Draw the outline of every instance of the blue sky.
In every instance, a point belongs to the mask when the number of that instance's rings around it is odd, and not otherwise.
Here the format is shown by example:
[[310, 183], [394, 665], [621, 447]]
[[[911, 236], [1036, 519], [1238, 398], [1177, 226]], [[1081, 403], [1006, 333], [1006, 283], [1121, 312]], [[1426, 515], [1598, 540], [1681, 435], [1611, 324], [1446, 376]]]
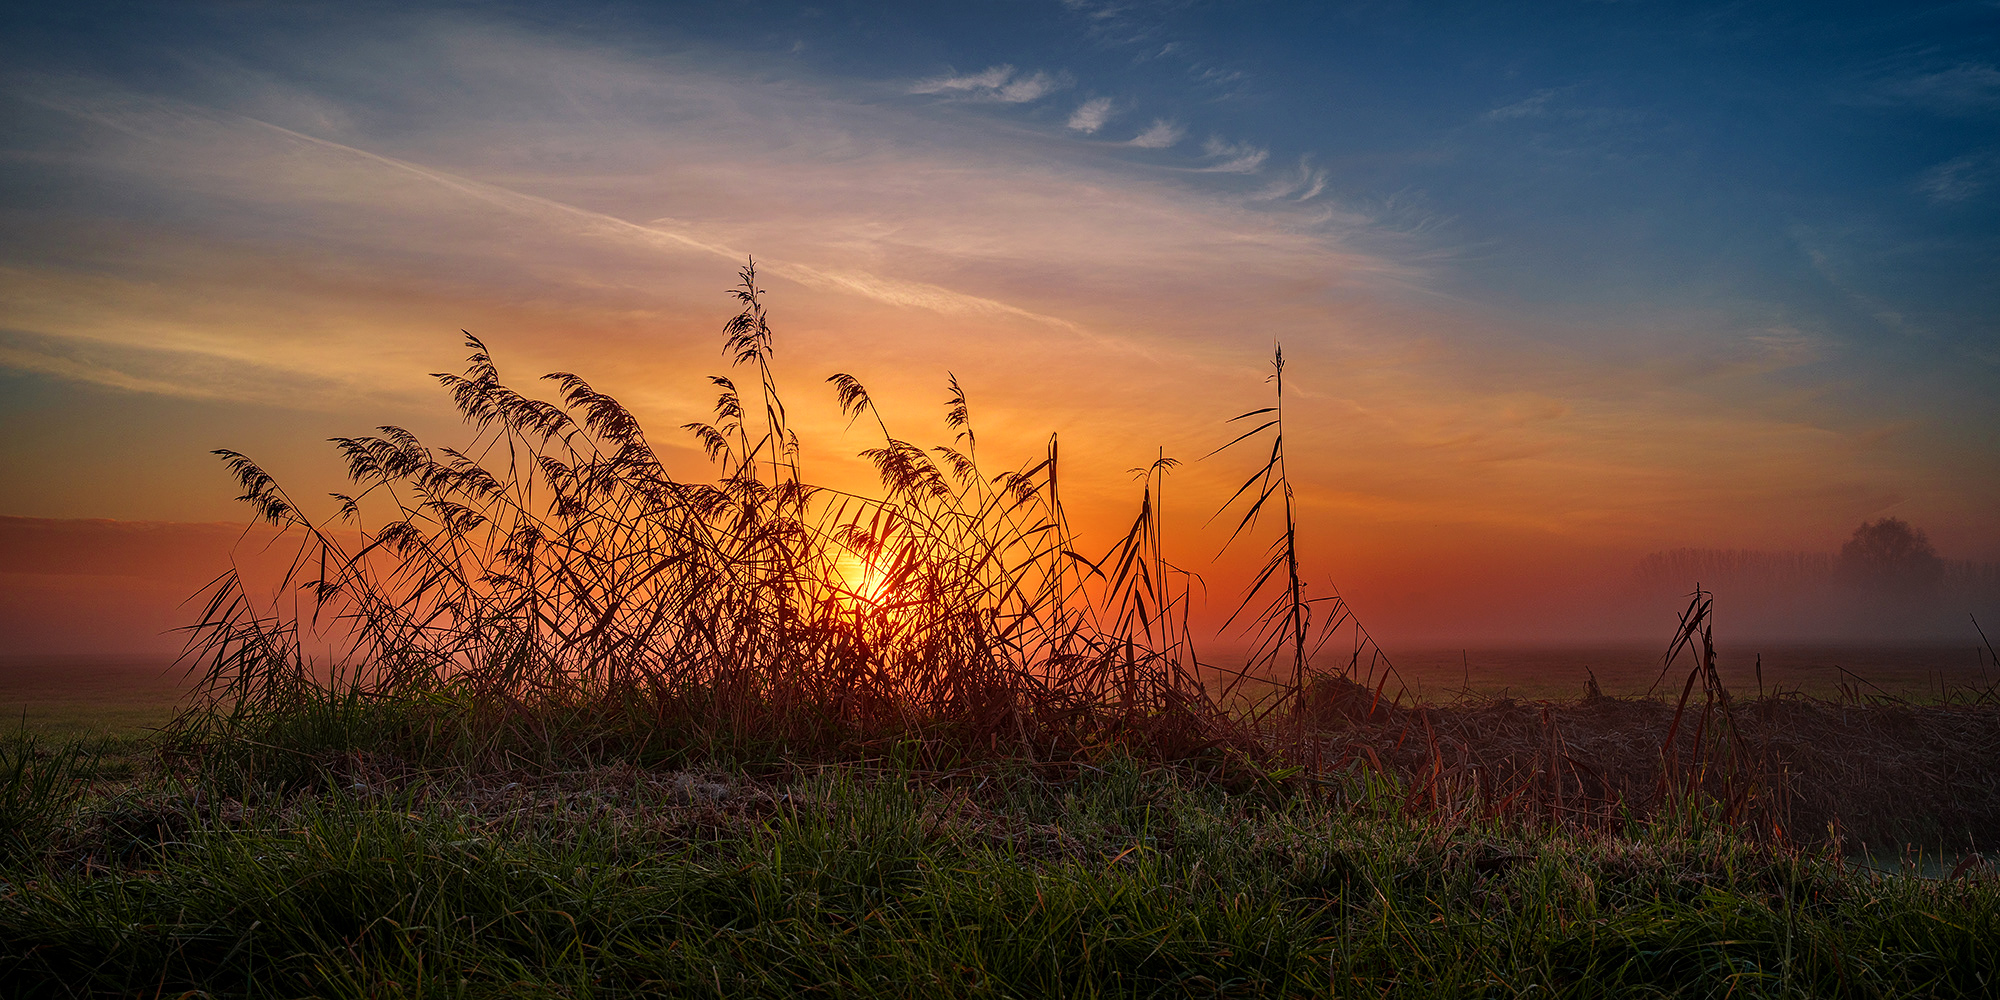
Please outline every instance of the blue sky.
[[[206, 448], [239, 445], [314, 477], [313, 441], [388, 420], [448, 432], [424, 373], [453, 365], [460, 328], [481, 333], [524, 375], [565, 368], [591, 373], [663, 427], [697, 416], [734, 261], [755, 252], [774, 284], [785, 360], [805, 395], [833, 370], [853, 370], [902, 407], [919, 438], [945, 370], [965, 378], [1000, 440], [1028, 446], [1053, 429], [1101, 468], [1103, 503], [1123, 502], [1123, 470], [1164, 448], [1192, 458], [1214, 446], [1219, 419], [1248, 407], [1274, 339], [1293, 357], [1306, 494], [1329, 558], [1392, 591], [1448, 564], [1474, 589], [1505, 567], [1612, 565], [1672, 544], [1831, 550], [1861, 520], [1895, 513], [1928, 528], [1948, 555], [2000, 559], [2000, 42], [2000, 5], [1195, 3], [750, 4], [73, 4], [10, 11], [0, 33], [0, 421], [0, 514], [204, 521], [235, 517]], [[806, 426], [834, 454], [864, 447], [820, 399]], [[1190, 468], [1194, 496], [1229, 477]], [[828, 459], [829, 477], [860, 475], [852, 459]]]
[[1886, 310], [1946, 341], [1990, 353], [2000, 149], [2000, 8], [1993, 4], [1363, 4], [1005, 2], [984, 4], [715, 4], [219, 5], [69, 4], [18, 13], [8, 29], [14, 77], [93, 75], [142, 90], [229, 102], [231, 84], [260, 73], [376, 106], [382, 131], [431, 128], [424, 99], [299, 62], [301, 53], [380, 39], [437, 20], [498, 24], [645, 57], [692, 54], [767, 79], [794, 75], [891, 89], [930, 81], [943, 85], [925, 96], [1006, 123], [1059, 135], [1078, 117], [1092, 140], [1129, 141], [1161, 120], [1183, 137], [1168, 150], [1128, 152], [1135, 162], [1195, 171], [1261, 160], [1260, 178], [1299, 167], [1327, 182], [1326, 194], [1391, 231], [1425, 235], [1425, 250], [1454, 255], [1453, 290], [1566, 308], [1663, 295], [1697, 301], [1726, 296], [1783, 304], [1856, 338], [1868, 336]]

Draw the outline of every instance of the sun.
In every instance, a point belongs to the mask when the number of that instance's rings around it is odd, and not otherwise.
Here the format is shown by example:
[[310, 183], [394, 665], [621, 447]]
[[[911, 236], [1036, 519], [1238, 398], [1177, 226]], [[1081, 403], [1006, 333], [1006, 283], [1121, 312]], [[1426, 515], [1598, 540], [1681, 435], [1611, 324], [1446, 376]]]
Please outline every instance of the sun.
[[843, 601], [871, 609], [879, 607], [888, 597], [890, 588], [889, 574], [879, 561], [869, 559], [858, 553], [848, 552], [840, 555], [833, 561], [833, 577], [831, 581], [838, 590]]

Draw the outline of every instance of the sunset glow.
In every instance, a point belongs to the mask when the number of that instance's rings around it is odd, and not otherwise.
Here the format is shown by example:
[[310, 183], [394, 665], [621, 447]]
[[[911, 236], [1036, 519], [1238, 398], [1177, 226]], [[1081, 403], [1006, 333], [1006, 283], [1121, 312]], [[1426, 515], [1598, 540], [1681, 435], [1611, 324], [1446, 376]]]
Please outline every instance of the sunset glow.
[[[965, 447], [941, 404], [957, 378], [987, 476], [1034, 466], [1060, 441], [1063, 496], [1082, 548], [1102, 552], [1133, 522], [1141, 490], [1127, 470], [1170, 456], [1164, 542], [1175, 564], [1200, 576], [1198, 619], [1218, 624], [1234, 605], [1264, 541], [1221, 553], [1233, 518], [1210, 518], [1260, 457], [1228, 450], [1231, 416], [1265, 404], [1272, 347], [1285, 349], [1290, 462], [1313, 595], [1342, 594], [1384, 643], [1659, 635], [1691, 579], [1655, 587], [1634, 570], [1648, 554], [1687, 549], [1833, 554], [1862, 522], [1895, 516], [1921, 528], [1947, 561], [2000, 561], [2000, 151], [2000, 63], [1990, 9], [1544, 9], [1067, 3], [1014, 5], [409, 6], [363, 12], [232, 6], [21, 10], [6, 16], [0, 179], [0, 334], [0, 624], [21, 649], [115, 650], [172, 646], [166, 597], [212, 578], [242, 508], [212, 448], [251, 454], [321, 516], [342, 484], [330, 439], [393, 423], [440, 447], [471, 439], [429, 373], [461, 369], [463, 329], [480, 337], [513, 385], [572, 371], [631, 408], [670, 473], [695, 482], [716, 471], [684, 424], [712, 419], [716, 376], [755, 381], [720, 351], [734, 270], [754, 256], [768, 294], [776, 370], [810, 483], [871, 496], [883, 432], [921, 447]], [[836, 560], [839, 583], [867, 606], [889, 601], [883, 569], [850, 552]], [[839, 371], [865, 382], [878, 411], [855, 419], [826, 382]], [[1774, 611], [1741, 627], [1790, 635], [1841, 623]], [[81, 605], [96, 608], [96, 629], [50, 625]], [[177, 538], [134, 564], [136, 537]], [[1951, 607], [1947, 628], [2000, 607]]]
[[865, 611], [877, 611], [887, 603], [893, 603], [895, 595], [889, 586], [890, 582], [889, 574], [885, 568], [856, 554], [849, 553], [839, 556], [832, 565], [840, 598]]

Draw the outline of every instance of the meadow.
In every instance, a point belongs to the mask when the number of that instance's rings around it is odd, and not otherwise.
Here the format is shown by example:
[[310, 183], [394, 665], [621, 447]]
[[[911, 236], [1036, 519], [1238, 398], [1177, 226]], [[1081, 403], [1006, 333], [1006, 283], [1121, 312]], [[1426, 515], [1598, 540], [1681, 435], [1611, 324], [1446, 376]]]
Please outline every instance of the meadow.
[[26, 996], [1471, 995], [1989, 996], [2000, 956], [2000, 877], [1982, 855], [2000, 835], [2000, 715], [1993, 687], [1968, 681], [1921, 700], [1843, 680], [1823, 695], [1780, 684], [1752, 696], [1719, 667], [1709, 595], [1695, 589], [1657, 665], [1668, 681], [1655, 698], [1607, 692], [1594, 672], [1561, 700], [1469, 689], [1432, 701], [1394, 665], [1338, 596], [1309, 596], [1285, 449], [1283, 354], [1273, 357], [1273, 400], [1233, 421], [1221, 452], [1252, 456], [1222, 522], [1258, 559], [1230, 624], [1250, 653], [1227, 665], [1197, 657], [1190, 572], [1177, 563], [1160, 511], [1171, 459], [1145, 469], [1129, 530], [1091, 549], [1064, 513], [1059, 443], [1018, 467], [983, 466], [967, 396], [950, 379], [946, 444], [926, 449], [894, 435], [858, 379], [828, 380], [845, 413], [880, 430], [875, 496], [809, 485], [770, 360], [776, 346], [749, 266], [723, 334], [737, 377], [715, 376], [712, 418], [685, 425], [716, 465], [712, 481], [671, 477], [632, 414], [574, 374], [547, 375], [553, 401], [514, 390], [476, 339], [465, 372], [438, 376], [472, 431], [470, 443], [434, 449], [399, 427], [337, 441], [355, 486], [316, 518], [247, 455], [222, 452], [259, 520], [296, 545], [276, 584], [235, 574], [216, 581], [192, 626], [181, 709], [143, 738], [23, 724], [0, 755], [0, 978]]

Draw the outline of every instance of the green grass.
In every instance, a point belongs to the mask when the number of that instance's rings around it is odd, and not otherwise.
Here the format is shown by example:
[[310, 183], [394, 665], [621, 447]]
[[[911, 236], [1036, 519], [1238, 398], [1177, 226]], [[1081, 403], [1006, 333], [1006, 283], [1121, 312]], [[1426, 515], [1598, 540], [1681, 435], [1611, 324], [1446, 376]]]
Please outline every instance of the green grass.
[[1629, 837], [1474, 824], [1451, 827], [1403, 811], [1398, 791], [1357, 774], [1329, 785], [1244, 787], [1115, 758], [1057, 775], [1000, 764], [946, 776], [857, 766], [655, 771], [613, 762], [575, 773], [434, 771], [360, 757], [316, 792], [225, 799], [204, 785], [145, 780], [101, 792], [66, 815], [62, 831], [0, 874], [0, 977], [17, 995], [404, 996], [720, 996], [1559, 995], [1820, 996], [1989, 995], [2000, 960], [2000, 881], [1984, 871], [1950, 881], [1855, 871], [1828, 857], [1759, 850], [1720, 828], [1654, 826]]

